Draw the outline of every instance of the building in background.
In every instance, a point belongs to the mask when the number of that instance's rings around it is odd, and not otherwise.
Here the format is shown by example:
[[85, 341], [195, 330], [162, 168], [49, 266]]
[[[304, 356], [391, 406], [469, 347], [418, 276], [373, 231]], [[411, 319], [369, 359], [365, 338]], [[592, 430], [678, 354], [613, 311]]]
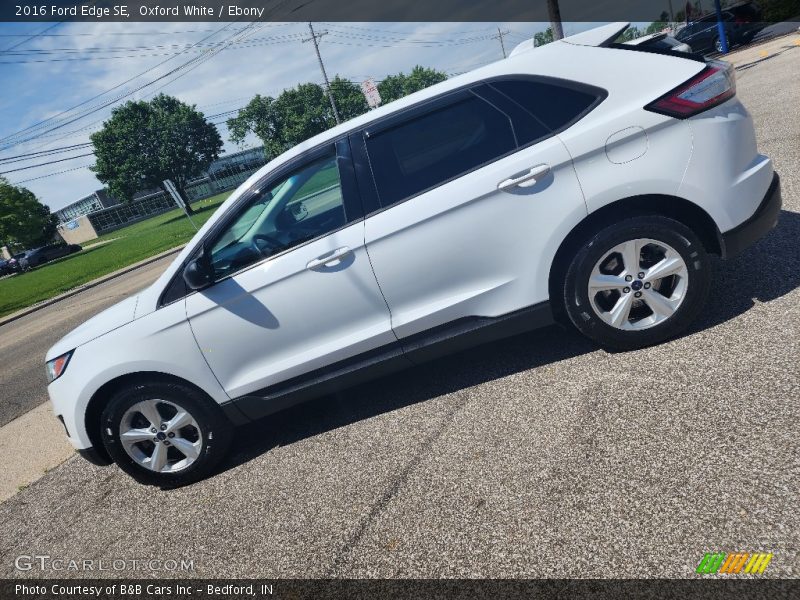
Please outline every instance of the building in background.
[[60, 223], [66, 223], [84, 215], [106, 208], [120, 204], [120, 201], [109, 195], [105, 189], [101, 189], [66, 206], [55, 212], [58, 218]]
[[[85, 241], [135, 222], [176, 208], [174, 200], [161, 189], [138, 192], [130, 202], [122, 202], [112, 197], [104, 190], [99, 190], [55, 212], [59, 220], [59, 232], [65, 240], [69, 238], [76, 240]], [[253, 173], [266, 163], [262, 146], [231, 154], [227, 154], [212, 163], [205, 174], [189, 182], [186, 187], [186, 192], [191, 203], [238, 187]]]

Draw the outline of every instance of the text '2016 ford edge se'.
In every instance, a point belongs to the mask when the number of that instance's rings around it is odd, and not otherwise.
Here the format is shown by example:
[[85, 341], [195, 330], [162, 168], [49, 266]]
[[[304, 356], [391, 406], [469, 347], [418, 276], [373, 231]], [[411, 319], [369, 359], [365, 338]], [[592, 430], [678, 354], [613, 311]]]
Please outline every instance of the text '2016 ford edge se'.
[[115, 463], [140, 481], [164, 485], [184, 484], [208, 474], [225, 454], [235, 425], [258, 419], [294, 403], [466, 347], [558, 321], [569, 323], [604, 347], [626, 350], [658, 343], [681, 332], [702, 309], [710, 284], [709, 255], [734, 256], [775, 226], [781, 204], [779, 181], [769, 158], [758, 153], [751, 117], [736, 97], [733, 67], [699, 57], [613, 43], [627, 24], [611, 24], [535, 49], [521, 45], [509, 58], [407, 96], [310, 139], [268, 163], [233, 193], [152, 286], [98, 315], [60, 340], [46, 356], [50, 398], [72, 444], [93, 463]]

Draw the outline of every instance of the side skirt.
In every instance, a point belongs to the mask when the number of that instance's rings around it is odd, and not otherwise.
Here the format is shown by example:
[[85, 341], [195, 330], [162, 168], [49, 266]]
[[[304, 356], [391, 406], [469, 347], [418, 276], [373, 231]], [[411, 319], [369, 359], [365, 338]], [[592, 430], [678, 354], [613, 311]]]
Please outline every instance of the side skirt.
[[221, 406], [234, 423], [240, 424], [242, 412], [248, 419], [254, 420], [262, 418], [308, 400], [334, 393], [389, 374], [476, 346], [519, 334], [552, 324], [554, 320], [549, 302], [544, 302], [498, 317], [474, 317], [464, 318], [409, 337], [380, 348], [328, 366], [237, 398]]

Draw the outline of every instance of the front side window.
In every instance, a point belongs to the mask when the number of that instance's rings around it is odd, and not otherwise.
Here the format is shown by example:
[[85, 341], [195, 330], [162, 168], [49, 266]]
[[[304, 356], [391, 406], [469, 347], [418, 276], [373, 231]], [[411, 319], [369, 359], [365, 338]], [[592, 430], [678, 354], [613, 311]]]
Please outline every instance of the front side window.
[[368, 138], [367, 147], [371, 166], [382, 205], [387, 206], [441, 184], [491, 161], [515, 149], [516, 144], [510, 120], [507, 116], [476, 96], [471, 97], [411, 119]]
[[333, 231], [347, 224], [337, 160], [332, 150], [330, 155], [313, 161], [259, 190], [234, 220], [217, 236], [210, 249], [210, 259], [214, 269], [215, 279], [220, 279], [252, 264]]

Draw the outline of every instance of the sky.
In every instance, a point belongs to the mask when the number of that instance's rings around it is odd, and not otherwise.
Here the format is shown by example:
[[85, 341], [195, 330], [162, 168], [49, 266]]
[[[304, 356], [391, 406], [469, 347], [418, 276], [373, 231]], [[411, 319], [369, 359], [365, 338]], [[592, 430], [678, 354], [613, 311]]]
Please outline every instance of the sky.
[[[230, 142], [224, 122], [256, 94], [277, 96], [282, 90], [306, 82], [323, 82], [312, 44], [301, 41], [309, 37], [308, 23], [50, 23], [0, 24], [0, 175], [33, 191], [41, 201], [55, 211], [103, 187], [87, 167], [93, 163], [90, 145], [29, 158], [22, 155], [89, 143], [89, 135], [100, 129], [113, 108], [129, 100], [148, 99], [163, 91], [197, 107], [218, 126], [227, 153], [261, 144], [254, 136], [238, 147]], [[328, 33], [320, 39], [320, 47], [329, 79], [337, 74], [356, 82], [409, 70], [417, 64], [455, 75], [503, 58], [497, 28], [504, 32], [506, 52], [548, 26], [544, 23], [314, 23], [315, 31]], [[565, 23], [565, 36], [598, 24]], [[51, 165], [33, 166], [59, 160]], [[195, 61], [170, 73], [191, 60]]]

